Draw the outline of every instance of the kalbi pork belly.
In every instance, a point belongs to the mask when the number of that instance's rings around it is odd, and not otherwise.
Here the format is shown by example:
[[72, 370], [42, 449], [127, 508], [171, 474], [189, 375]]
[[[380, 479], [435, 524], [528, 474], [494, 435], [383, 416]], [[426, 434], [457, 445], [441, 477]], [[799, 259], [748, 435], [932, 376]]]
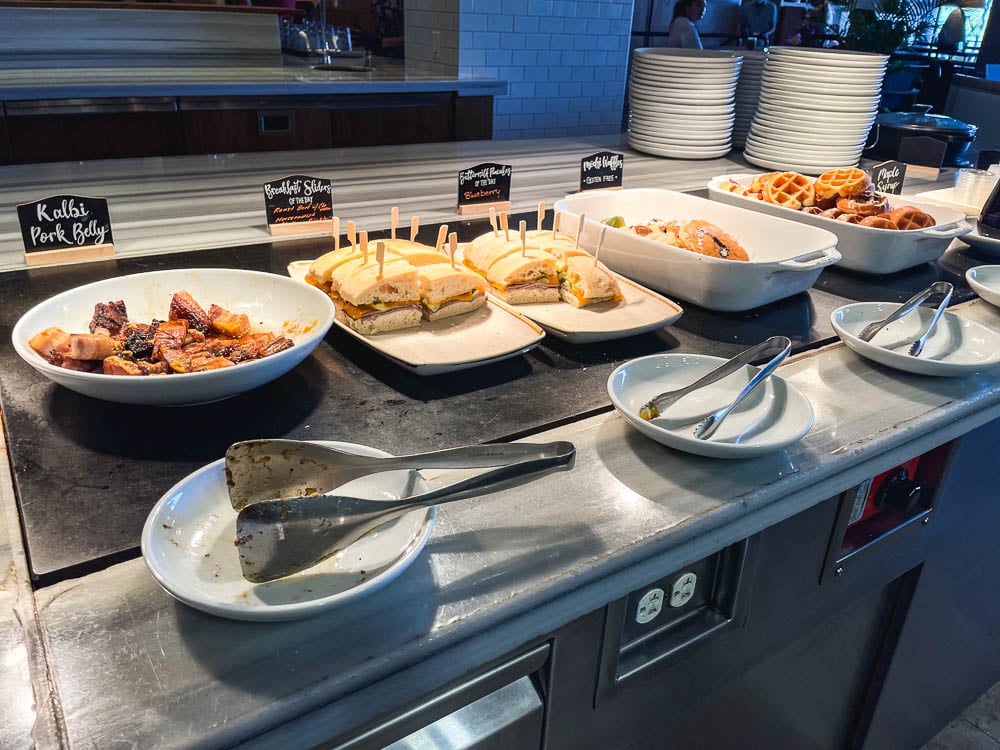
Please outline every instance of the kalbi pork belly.
[[124, 302], [116, 301], [96, 304], [89, 334], [70, 334], [57, 327], [48, 328], [30, 339], [29, 345], [51, 364], [69, 369], [115, 375], [136, 376], [199, 372], [230, 367], [284, 351], [294, 345], [291, 340], [268, 332], [250, 333], [250, 318], [245, 314], [237, 314], [212, 303], [207, 313], [185, 290], [172, 295], [168, 321], [153, 320], [150, 324], [129, 322]]
[[89, 326], [89, 331], [93, 333], [104, 332], [112, 336], [118, 334], [122, 328], [128, 321], [128, 317], [125, 304], [122, 300], [96, 304], [94, 314]]
[[187, 291], [183, 290], [174, 294], [170, 303], [169, 316], [169, 321], [185, 320], [192, 328], [204, 333], [211, 327], [212, 322], [209, 316]]

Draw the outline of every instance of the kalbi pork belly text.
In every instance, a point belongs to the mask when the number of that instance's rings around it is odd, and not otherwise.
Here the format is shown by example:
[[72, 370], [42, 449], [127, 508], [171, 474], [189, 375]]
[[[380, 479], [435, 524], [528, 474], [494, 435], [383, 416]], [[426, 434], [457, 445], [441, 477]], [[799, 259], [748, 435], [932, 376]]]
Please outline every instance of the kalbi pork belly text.
[[228, 367], [269, 356], [294, 346], [290, 339], [267, 332], [250, 333], [251, 324], [247, 314], [233, 313], [213, 303], [206, 312], [185, 290], [172, 296], [167, 321], [153, 320], [149, 323], [131, 322], [124, 303], [120, 300], [97, 304], [87, 333], [70, 334], [57, 327], [48, 328], [31, 338], [29, 346], [53, 365], [77, 371], [134, 376], [200, 372]]

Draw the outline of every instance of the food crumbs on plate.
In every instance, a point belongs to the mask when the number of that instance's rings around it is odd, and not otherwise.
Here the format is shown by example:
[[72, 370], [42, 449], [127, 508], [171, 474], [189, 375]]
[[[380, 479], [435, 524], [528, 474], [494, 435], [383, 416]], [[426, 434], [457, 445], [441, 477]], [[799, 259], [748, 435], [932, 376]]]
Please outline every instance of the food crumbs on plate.
[[171, 525], [164, 523], [163, 522], [162, 527], [165, 529], [172, 529], [173, 527]]
[[178, 542], [174, 539], [173, 538], [169, 538], [168, 540], [170, 544], [174, 545], [174, 546], [179, 548], [180, 546]]
[[205, 558], [209, 558], [210, 557], [210, 553], [205, 553], [204, 556]]

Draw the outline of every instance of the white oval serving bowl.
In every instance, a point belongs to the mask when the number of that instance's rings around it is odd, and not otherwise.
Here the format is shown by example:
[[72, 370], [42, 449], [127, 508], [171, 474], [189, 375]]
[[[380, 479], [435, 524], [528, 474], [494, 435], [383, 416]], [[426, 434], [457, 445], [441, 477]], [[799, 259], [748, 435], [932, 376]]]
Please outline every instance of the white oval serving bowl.
[[[314, 350], [334, 322], [335, 310], [330, 298], [319, 290], [275, 274], [235, 269], [210, 268], [155, 271], [106, 279], [65, 291], [33, 307], [21, 317], [12, 331], [13, 347], [25, 362], [52, 381], [86, 396], [119, 403], [165, 406], [188, 405], [223, 400], [271, 381], [291, 370]], [[97, 303], [123, 299], [131, 322], [166, 320], [172, 295], [185, 289], [206, 309], [212, 304], [250, 316], [252, 331], [268, 331], [291, 338], [295, 345], [287, 350], [256, 360], [217, 370], [154, 376], [118, 376], [74, 371], [50, 364], [27, 345], [32, 336], [54, 325], [70, 333], [86, 333]]]

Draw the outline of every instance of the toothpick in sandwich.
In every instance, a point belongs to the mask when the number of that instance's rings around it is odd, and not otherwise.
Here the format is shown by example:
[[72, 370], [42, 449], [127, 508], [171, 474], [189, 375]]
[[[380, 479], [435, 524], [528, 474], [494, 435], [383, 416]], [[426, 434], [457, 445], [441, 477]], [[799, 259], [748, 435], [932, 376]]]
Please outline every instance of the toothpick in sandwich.
[[334, 241], [334, 250], [339, 252], [340, 244], [340, 219], [338, 216], [334, 216], [332, 220], [333, 224], [332, 228], [332, 232]]
[[560, 211], [555, 211], [554, 214], [552, 236], [553, 241], [555, 241], [557, 237], [558, 230], [561, 222], [561, 217], [562, 215]]
[[384, 242], [380, 241], [377, 243], [376, 254], [376, 258], [379, 269], [377, 278], [380, 282], [383, 277], [385, 254], [385, 246]]
[[499, 237], [498, 231], [497, 224], [496, 209], [492, 205], [489, 209], [489, 218], [493, 233], [494, 237]]
[[504, 232], [505, 238], [506, 241], [510, 241], [509, 232], [508, 220], [508, 216], [507, 212], [501, 212], [500, 216], [501, 226]]
[[411, 220], [410, 231], [410, 241], [415, 243], [419, 228], [420, 223], [418, 215], [414, 215]]
[[368, 237], [367, 231], [361, 231], [359, 234], [359, 238], [361, 246], [363, 258], [363, 265], [367, 265], [369, 260]]
[[598, 242], [594, 254], [594, 267], [596, 268], [598, 264], [598, 256], [604, 241], [608, 226], [603, 226], [599, 236]]
[[537, 209], [537, 230], [541, 233], [545, 212], [545, 201], [539, 201]]
[[399, 211], [398, 207], [392, 207], [390, 213], [391, 235], [391, 239], [394, 240], [396, 239], [396, 232], [398, 224], [399, 218]]
[[585, 214], [581, 213], [578, 224], [575, 241], [574, 250], [578, 252], [580, 245], [580, 240], [584, 225], [585, 221]]
[[356, 225], [354, 221], [347, 221], [347, 236], [348, 244], [353, 247], [356, 247]]
[[435, 246], [435, 250], [443, 251], [443, 245], [446, 240], [448, 233], [448, 224], [444, 224], [439, 227], [439, 229]]
[[526, 221], [519, 221], [519, 233], [521, 245], [522, 257], [526, 257]]
[[457, 270], [455, 259], [458, 244], [457, 233], [452, 232], [448, 237], [449, 247], [449, 253], [451, 261], [451, 267]]

